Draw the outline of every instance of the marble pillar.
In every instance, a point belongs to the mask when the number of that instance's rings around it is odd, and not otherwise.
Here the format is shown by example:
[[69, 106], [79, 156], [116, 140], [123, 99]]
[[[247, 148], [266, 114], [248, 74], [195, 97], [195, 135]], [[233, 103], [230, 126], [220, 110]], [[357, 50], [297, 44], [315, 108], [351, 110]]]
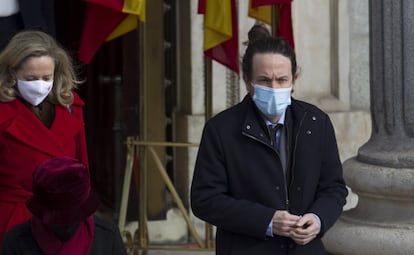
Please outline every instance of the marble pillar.
[[354, 209], [344, 212], [333, 228], [324, 236], [324, 242], [327, 249], [331, 254], [356, 255], [410, 255], [414, 254], [414, 0], [369, 0], [370, 26], [370, 75], [372, 131], [369, 141], [360, 148], [357, 156], [344, 162], [344, 176], [348, 185], [359, 197], [358, 204]]

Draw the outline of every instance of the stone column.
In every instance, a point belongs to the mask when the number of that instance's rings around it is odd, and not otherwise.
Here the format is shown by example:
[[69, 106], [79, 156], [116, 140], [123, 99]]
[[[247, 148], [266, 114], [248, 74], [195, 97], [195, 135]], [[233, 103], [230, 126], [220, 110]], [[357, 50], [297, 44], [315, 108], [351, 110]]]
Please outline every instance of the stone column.
[[328, 251], [333, 254], [354, 255], [399, 255], [414, 255], [414, 0], [370, 0], [370, 59], [372, 135], [368, 142], [359, 149], [357, 156], [348, 160], [344, 164], [344, 175], [348, 186], [358, 195], [359, 199], [357, 206], [353, 209], [345, 212], [331, 230], [325, 235], [324, 242]]

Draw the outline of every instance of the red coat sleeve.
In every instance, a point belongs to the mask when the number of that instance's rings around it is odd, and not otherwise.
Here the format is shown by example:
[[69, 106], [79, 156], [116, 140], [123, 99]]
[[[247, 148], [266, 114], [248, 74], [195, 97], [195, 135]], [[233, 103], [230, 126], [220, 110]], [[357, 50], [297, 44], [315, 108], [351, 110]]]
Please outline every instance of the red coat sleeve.
[[[80, 160], [87, 166], [89, 167], [87, 148], [85, 130], [85, 128], [83, 128], [80, 133], [76, 137], [76, 157]], [[73, 92], [74, 97], [74, 101], [72, 105], [72, 114], [77, 118], [84, 124], [83, 109], [85, 105], [81, 98], [79, 97], [77, 93]]]

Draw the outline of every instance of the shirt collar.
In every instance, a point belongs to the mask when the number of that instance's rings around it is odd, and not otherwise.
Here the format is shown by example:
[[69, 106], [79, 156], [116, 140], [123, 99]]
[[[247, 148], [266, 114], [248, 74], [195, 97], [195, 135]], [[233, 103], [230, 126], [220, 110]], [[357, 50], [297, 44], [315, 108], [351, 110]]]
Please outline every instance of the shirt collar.
[[264, 118], [264, 120], [267, 126], [271, 125], [274, 126], [278, 124], [284, 125], [285, 120], [286, 110], [285, 110], [276, 124], [273, 123], [268, 120], [269, 119]]

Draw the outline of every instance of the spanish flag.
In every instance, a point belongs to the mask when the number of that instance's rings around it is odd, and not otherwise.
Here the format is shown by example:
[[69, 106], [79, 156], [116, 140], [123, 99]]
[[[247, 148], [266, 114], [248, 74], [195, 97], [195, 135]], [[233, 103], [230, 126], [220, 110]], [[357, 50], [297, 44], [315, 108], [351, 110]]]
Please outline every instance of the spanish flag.
[[238, 28], [236, 8], [236, 4], [235, 0], [199, 0], [198, 13], [200, 14], [204, 14], [204, 54], [208, 57], [224, 65], [238, 74], [239, 70], [238, 33]]
[[103, 43], [113, 39], [133, 30], [137, 28], [139, 21], [145, 22], [145, 0], [84, 0], [86, 3], [86, 9], [82, 33], [80, 41], [80, 46], [78, 54], [78, 58], [85, 63], [90, 63], [93, 57]]
[[249, 1], [249, 3], [248, 16], [264, 23], [269, 24], [267, 25], [272, 25], [272, 13], [271, 6], [267, 5], [261, 6], [260, 5], [255, 7], [253, 7], [254, 0], [250, 0]]
[[282, 37], [289, 41], [291, 47], [294, 48], [294, 41], [292, 20], [291, 11], [291, 4], [293, 0], [249, 0], [249, 6], [248, 15], [251, 17], [270, 25], [272, 25], [271, 10], [271, 5], [277, 5], [278, 12], [277, 29], [276, 27], [277, 35]]

